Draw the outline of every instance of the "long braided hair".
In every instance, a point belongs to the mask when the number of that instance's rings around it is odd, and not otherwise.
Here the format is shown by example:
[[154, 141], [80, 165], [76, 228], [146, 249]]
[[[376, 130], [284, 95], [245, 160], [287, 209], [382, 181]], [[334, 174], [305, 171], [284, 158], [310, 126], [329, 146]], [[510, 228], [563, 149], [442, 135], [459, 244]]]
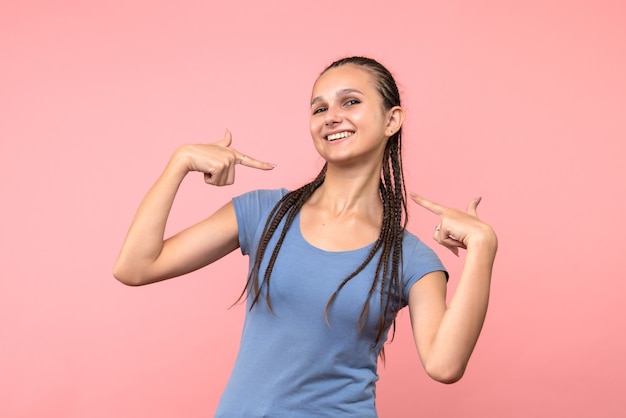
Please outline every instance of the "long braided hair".
[[[328, 310], [342, 288], [371, 262], [380, 250], [380, 255], [368, 295], [360, 314], [358, 324], [359, 332], [363, 328], [369, 315], [370, 301], [378, 286], [381, 310], [379, 319], [377, 336], [374, 345], [378, 344], [387, 328], [393, 324], [395, 329], [395, 318], [402, 294], [400, 265], [402, 253], [402, 239], [407, 220], [406, 194], [401, 159], [401, 144], [402, 128], [388, 139], [384, 152], [379, 191], [383, 206], [383, 218], [379, 236], [373, 247], [360, 266], [343, 280], [327, 302], [324, 317], [328, 324]], [[254, 264], [241, 297], [248, 293], [252, 295], [251, 309], [259, 300], [262, 288], [265, 287], [265, 301], [269, 310], [273, 313], [269, 291], [272, 271], [287, 232], [298, 212], [315, 191], [324, 181], [327, 167], [327, 163], [313, 181], [287, 194], [275, 205], [266, 222], [255, 257]], [[349, 64], [358, 66], [366, 70], [372, 75], [383, 103], [384, 110], [388, 110], [395, 106], [400, 106], [400, 95], [395, 81], [392, 75], [383, 65], [372, 59], [364, 57], [347, 57], [334, 62], [325, 69], [320, 75], [333, 68]], [[284, 218], [285, 222], [261, 280], [259, 270], [269, 242]]]

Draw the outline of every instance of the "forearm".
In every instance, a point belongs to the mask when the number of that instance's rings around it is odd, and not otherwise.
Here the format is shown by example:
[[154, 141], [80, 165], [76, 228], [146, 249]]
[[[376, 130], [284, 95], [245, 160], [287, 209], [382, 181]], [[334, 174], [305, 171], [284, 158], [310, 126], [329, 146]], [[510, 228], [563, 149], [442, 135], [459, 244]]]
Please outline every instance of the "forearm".
[[486, 314], [489, 300], [491, 276], [497, 245], [494, 234], [494, 239], [485, 241], [468, 248], [465, 262], [457, 288], [442, 318], [429, 352], [427, 368], [442, 376], [443, 381], [453, 382], [459, 379], [463, 374], [482, 328]]
[[124, 283], [131, 284], [138, 284], [138, 279], [158, 257], [163, 247], [165, 228], [172, 205], [180, 185], [187, 172], [183, 159], [179, 153], [175, 153], [163, 172], [148, 192], [140, 204], [132, 222], [115, 265], [114, 270], [114, 276]]

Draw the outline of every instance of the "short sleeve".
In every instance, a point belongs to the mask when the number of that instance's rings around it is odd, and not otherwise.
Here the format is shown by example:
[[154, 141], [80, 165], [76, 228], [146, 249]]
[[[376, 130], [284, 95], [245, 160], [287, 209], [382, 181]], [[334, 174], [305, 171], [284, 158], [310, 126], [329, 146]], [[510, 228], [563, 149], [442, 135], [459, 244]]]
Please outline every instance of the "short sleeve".
[[288, 191], [287, 189], [278, 189], [276, 190], [256, 190], [243, 194], [232, 199], [235, 210], [238, 227], [238, 236], [242, 254], [248, 255], [260, 237], [262, 231], [270, 212], [276, 204]]
[[448, 273], [439, 258], [433, 250], [411, 233], [405, 232], [405, 236], [403, 244], [403, 281], [402, 285], [403, 289], [403, 302], [406, 306], [408, 302], [408, 297], [410, 289], [417, 281], [427, 274], [436, 271], [443, 271], [448, 280]]

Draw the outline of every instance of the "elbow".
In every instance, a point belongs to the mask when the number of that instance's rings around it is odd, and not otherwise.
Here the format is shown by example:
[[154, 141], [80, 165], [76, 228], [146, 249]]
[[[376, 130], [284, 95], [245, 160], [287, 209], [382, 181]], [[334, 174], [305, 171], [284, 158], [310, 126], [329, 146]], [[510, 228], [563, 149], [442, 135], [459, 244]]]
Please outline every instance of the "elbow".
[[427, 365], [425, 367], [426, 372], [430, 378], [438, 382], [445, 384], [452, 384], [457, 382], [463, 377], [465, 370], [465, 365], [450, 365], [441, 365], [437, 366]]
[[116, 264], [113, 269], [112, 273], [114, 278], [120, 282], [128, 286], [134, 286], [132, 287], [139, 286], [145, 284], [142, 279], [139, 275], [128, 270], [123, 268], [117, 264]]

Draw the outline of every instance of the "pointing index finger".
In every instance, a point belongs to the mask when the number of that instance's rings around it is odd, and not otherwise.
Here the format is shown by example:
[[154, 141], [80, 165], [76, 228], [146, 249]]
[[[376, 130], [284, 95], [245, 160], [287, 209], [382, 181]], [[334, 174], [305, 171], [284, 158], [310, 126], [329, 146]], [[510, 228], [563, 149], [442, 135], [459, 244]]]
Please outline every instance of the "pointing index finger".
[[443, 207], [440, 205], [421, 196], [414, 193], [410, 193], [411, 198], [419, 205], [433, 213], [439, 215], [443, 214]]
[[264, 170], [270, 170], [276, 167], [271, 163], [260, 161], [252, 157], [242, 154], [237, 158], [237, 163], [244, 166]]

